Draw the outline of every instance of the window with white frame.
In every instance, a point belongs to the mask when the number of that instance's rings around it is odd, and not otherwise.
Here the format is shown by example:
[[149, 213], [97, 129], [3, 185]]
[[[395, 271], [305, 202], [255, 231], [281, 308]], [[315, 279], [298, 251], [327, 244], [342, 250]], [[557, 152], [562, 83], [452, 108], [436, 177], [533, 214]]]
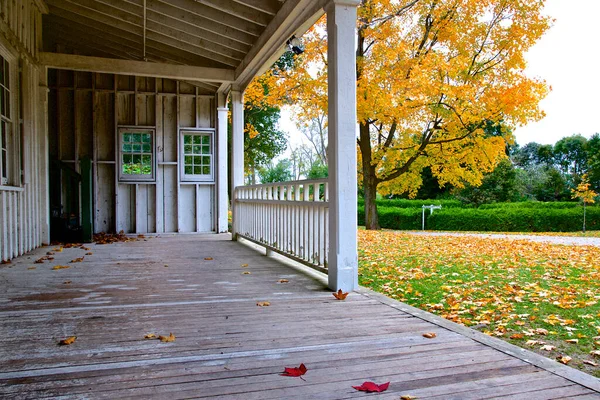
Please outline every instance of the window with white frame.
[[10, 159], [11, 155], [18, 153], [10, 150], [15, 144], [13, 143], [11, 109], [11, 86], [10, 82], [11, 74], [11, 66], [4, 56], [0, 54], [0, 184], [4, 185], [15, 184], [14, 179], [15, 171], [12, 170], [15, 164], [18, 160]]
[[181, 169], [183, 181], [214, 181], [214, 145], [213, 141], [214, 133], [211, 131], [188, 131], [181, 131]]
[[154, 181], [155, 177], [154, 129], [119, 128], [119, 175], [120, 181]]

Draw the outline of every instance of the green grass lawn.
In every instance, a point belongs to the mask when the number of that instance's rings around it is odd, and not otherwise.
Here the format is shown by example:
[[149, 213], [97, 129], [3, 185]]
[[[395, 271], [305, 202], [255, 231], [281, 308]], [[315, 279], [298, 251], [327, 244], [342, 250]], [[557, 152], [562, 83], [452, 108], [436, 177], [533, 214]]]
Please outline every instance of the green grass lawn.
[[592, 365], [600, 362], [600, 248], [588, 246], [567, 246], [508, 239], [488, 239], [475, 237], [425, 236], [389, 231], [371, 231], [359, 230], [359, 280], [362, 285], [414, 306], [555, 359], [565, 355], [573, 358], [568, 364], [600, 378], [600, 367]]

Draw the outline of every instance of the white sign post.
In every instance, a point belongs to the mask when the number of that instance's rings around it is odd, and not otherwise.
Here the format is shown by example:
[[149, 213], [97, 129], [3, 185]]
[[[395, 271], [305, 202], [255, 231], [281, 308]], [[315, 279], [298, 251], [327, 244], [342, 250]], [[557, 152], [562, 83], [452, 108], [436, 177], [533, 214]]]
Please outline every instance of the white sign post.
[[423, 205], [422, 208], [422, 230], [425, 230], [425, 209], [429, 209], [430, 211], [430, 215], [434, 214], [433, 213], [433, 210], [440, 209], [443, 207], [440, 205], [428, 205], [430, 206]]

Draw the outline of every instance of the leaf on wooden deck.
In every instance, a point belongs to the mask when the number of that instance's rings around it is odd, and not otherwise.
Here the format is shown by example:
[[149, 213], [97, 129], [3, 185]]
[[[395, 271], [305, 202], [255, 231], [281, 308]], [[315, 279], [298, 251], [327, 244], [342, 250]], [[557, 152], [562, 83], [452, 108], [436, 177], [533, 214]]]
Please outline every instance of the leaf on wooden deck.
[[424, 333], [422, 336], [429, 339], [432, 339], [437, 337], [436, 333], [432, 332], [427, 332], [429, 333]]
[[588, 365], [596, 367], [600, 365], [599, 364], [593, 361], [589, 360], [583, 360], [583, 363]]
[[388, 389], [390, 382], [384, 383], [379, 385], [373, 382], [367, 381], [360, 386], [351, 386], [355, 389], [359, 391], [372, 392], [382, 392]]
[[39, 264], [43, 263], [45, 262], [47, 258], [45, 257], [41, 257], [43, 258], [40, 258], [34, 261], [34, 263]]
[[68, 280], [66, 281], [65, 281], [62, 283], [67, 285], [72, 283], [72, 281]]
[[248, 267], [249, 266], [246, 262], [245, 264], [241, 264], [241, 267], [244, 268]]
[[76, 336], [72, 336], [67, 338], [66, 339], [60, 340], [58, 344], [62, 346], [70, 345], [74, 343], [77, 338]]
[[0, 261], [1, 266], [2, 265], [6, 265], [11, 264], [11, 261], [9, 260], [4, 260]]
[[400, 398], [400, 400], [415, 400], [418, 398], [410, 395], [402, 395]]
[[287, 283], [290, 281], [287, 279], [280, 279], [279, 278], [278, 283]]
[[209, 261], [213, 260], [213, 258], [211, 257], [205, 257], [204, 260]]
[[558, 357], [557, 356], [557, 361], [563, 364], [567, 365], [572, 359], [572, 357], [566, 355], [562, 355]]
[[90, 255], [94, 255], [93, 254], [92, 252], [88, 252], [84, 254], [88, 256]]
[[81, 257], [74, 259], [69, 262], [71, 263], [75, 263], [82, 262], [84, 259], [84, 257]]
[[162, 342], [174, 342], [176, 338], [171, 332], [169, 336], [162, 336], [162, 335], [157, 338]]
[[271, 305], [270, 302], [266, 301], [260, 301], [262, 302], [257, 302], [256, 305], [260, 307], [267, 307]]
[[26, 268], [29, 270], [34, 270], [37, 268], [35, 266], [31, 266], [31, 267]]
[[244, 275], [248, 275], [252, 273], [249, 271], [243, 271], [242, 274]]
[[150, 333], [145, 335], [144, 334], [144, 339], [153, 339], [157, 338], [155, 334], [154, 333]]
[[292, 367], [294, 368], [286, 367], [284, 368], [284, 372], [279, 375], [283, 376], [296, 377], [300, 377], [304, 375], [307, 371], [307, 370], [306, 366], [302, 363], [299, 367]]
[[345, 300], [348, 295], [348, 292], [343, 292], [342, 289], [339, 289], [338, 292], [336, 292], [332, 293], [334, 297], [338, 300]]
[[55, 253], [51, 251], [49, 251], [45, 254], [48, 255], [54, 255]]
[[62, 265], [57, 265], [53, 267], [52, 270], [55, 270], [66, 269], [70, 268], [70, 266]]
[[54, 248], [53, 251], [56, 252], [61, 252], [63, 251], [63, 247], [56, 247], [58, 248]]
[[163, 266], [167, 268], [170, 266], [167, 264], [166, 264]]

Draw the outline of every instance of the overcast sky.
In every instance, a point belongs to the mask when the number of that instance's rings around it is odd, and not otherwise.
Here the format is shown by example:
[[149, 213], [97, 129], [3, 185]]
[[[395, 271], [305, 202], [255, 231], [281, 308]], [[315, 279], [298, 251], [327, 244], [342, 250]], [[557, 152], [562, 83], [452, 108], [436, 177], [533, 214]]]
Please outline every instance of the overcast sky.
[[556, 20], [553, 26], [537, 44], [527, 54], [529, 76], [542, 77], [552, 88], [550, 94], [540, 103], [547, 116], [539, 122], [530, 124], [515, 131], [517, 142], [522, 145], [532, 141], [544, 144], [552, 144], [563, 137], [578, 133], [588, 137], [600, 131], [600, 63], [599, 46], [600, 32], [598, 20], [600, 13], [600, 0], [546, 0], [545, 13]]
[[[533, 141], [544, 144], [553, 144], [562, 137], [578, 133], [588, 137], [600, 131], [600, 25], [598, 21], [600, 14], [600, 0], [546, 0], [545, 13], [555, 19], [553, 26], [527, 54], [528, 65], [527, 72], [529, 76], [542, 78], [552, 87], [552, 91], [541, 103], [541, 107], [546, 113], [544, 120], [516, 129], [515, 134], [518, 144], [523, 145]], [[297, 146], [303, 135], [295, 129], [289, 110], [282, 110], [280, 124], [282, 129], [289, 134], [291, 146]]]

